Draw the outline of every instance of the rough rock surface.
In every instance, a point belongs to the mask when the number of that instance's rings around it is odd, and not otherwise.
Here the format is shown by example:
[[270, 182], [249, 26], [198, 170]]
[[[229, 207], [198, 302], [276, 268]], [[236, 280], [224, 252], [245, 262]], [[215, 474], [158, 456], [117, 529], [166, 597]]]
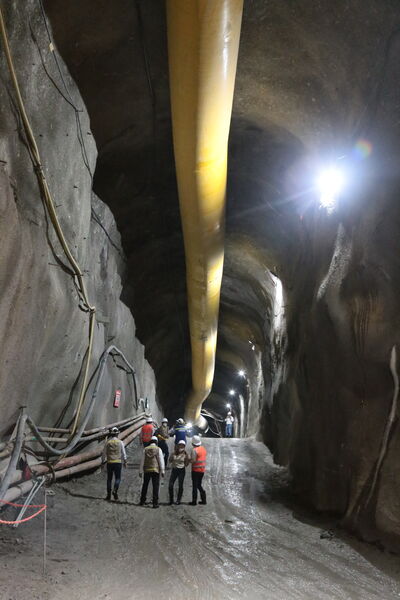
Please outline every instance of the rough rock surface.
[[[0, 374], [0, 435], [8, 431], [15, 421], [18, 407], [23, 405], [38, 424], [65, 426], [71, 419], [81, 381], [77, 381], [88, 342], [88, 315], [80, 309], [74, 281], [65, 268], [66, 261], [62, 249], [46, 216], [37, 180], [25, 141], [3, 52], [0, 64], [2, 83], [0, 90], [0, 201], [1, 211], [0, 228], [1, 250], [0, 279], [0, 336], [2, 351]], [[135, 323], [129, 310], [120, 300], [124, 263], [119, 234], [109, 208], [93, 194], [90, 172], [95, 168], [96, 148], [82, 100], [61, 59], [60, 73], [50, 50], [45, 26], [37, 2], [28, 0], [23, 7], [16, 1], [7, 3], [4, 12], [20, 87], [38, 144], [46, 177], [52, 192], [63, 231], [72, 251], [82, 268], [90, 301], [97, 309], [93, 354], [90, 370], [92, 374], [104, 349], [112, 343], [119, 348], [135, 368], [139, 397], [147, 398], [156, 415], [154, 372], [144, 358], [144, 348], [135, 336]], [[110, 357], [95, 410], [89, 423], [99, 425], [122, 419], [136, 412], [132, 379]], [[113, 395], [118, 386], [123, 390], [120, 408], [113, 408]], [[77, 128], [76, 114], [80, 115], [81, 133]]]
[[[400, 531], [397, 400], [395, 394], [396, 360], [391, 373], [390, 356], [398, 342], [399, 248], [398, 175], [399, 129], [398, 63], [400, 12], [397, 0], [320, 0], [313, 3], [247, 0], [245, 8], [230, 145], [226, 267], [223, 282], [216, 378], [210, 407], [223, 413], [229, 387], [237, 389], [233, 405], [243, 421], [243, 433], [257, 433], [262, 409], [261, 432], [279, 462], [289, 466], [295, 488], [317, 508], [345, 515], [346, 524], [371, 540], [382, 540], [399, 549]], [[126, 301], [137, 317], [138, 333], [157, 376], [161, 400], [169, 414], [178, 414], [191, 378], [185, 302], [184, 263], [172, 153], [164, 1], [51, 0], [45, 3], [58, 46], [87, 104], [99, 152], [94, 188], [115, 213], [128, 259]], [[337, 160], [349, 170], [347, 191], [333, 214], [319, 209], [313, 181], [320, 166]], [[366, 138], [373, 150], [368, 158], [360, 151], [359, 138]], [[246, 379], [237, 380], [238, 367], [246, 370]]]

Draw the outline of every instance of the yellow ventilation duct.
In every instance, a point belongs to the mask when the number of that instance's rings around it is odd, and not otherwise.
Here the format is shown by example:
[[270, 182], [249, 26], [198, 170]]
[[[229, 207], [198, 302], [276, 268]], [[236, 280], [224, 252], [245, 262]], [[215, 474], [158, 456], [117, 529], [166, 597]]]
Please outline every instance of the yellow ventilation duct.
[[194, 423], [199, 418], [202, 403], [210, 393], [214, 374], [220, 292], [224, 254], [224, 218], [227, 171], [227, 151], [243, 6], [243, 0], [167, 0], [167, 18], [170, 82], [174, 149], [185, 250], [189, 319], [192, 354], [192, 391], [187, 402], [185, 417]]

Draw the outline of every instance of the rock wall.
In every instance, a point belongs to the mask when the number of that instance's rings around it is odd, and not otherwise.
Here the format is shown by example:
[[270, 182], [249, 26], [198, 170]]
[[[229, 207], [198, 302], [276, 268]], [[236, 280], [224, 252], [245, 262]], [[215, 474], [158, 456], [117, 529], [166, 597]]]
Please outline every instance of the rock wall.
[[294, 289], [290, 295], [285, 342], [281, 356], [284, 367], [275, 377], [271, 411], [271, 443], [276, 461], [289, 465], [297, 491], [320, 510], [341, 514], [347, 526], [371, 541], [383, 540], [399, 550], [400, 521], [398, 448], [400, 441], [398, 422], [398, 364], [399, 348], [398, 293], [399, 285], [398, 254], [400, 250], [397, 226], [399, 219], [397, 195], [379, 185], [369, 202], [365, 197], [365, 203], [357, 223], [339, 222], [330, 263], [308, 266], [312, 274], [306, 293], [298, 278], [294, 278]]
[[[88, 342], [88, 315], [80, 309], [78, 294], [61, 248], [44, 208], [37, 179], [28, 150], [3, 51], [0, 60], [2, 84], [0, 91], [0, 236], [2, 249], [0, 267], [0, 336], [3, 359], [0, 368], [0, 436], [8, 431], [15, 421], [19, 405], [24, 405], [38, 424], [64, 426], [71, 420], [81, 381], [81, 369]], [[139, 395], [148, 400], [154, 415], [159, 418], [154, 373], [144, 357], [144, 349], [135, 336], [135, 324], [131, 313], [120, 300], [125, 262], [116, 225], [110, 210], [92, 193], [92, 177], [97, 155], [87, 113], [77, 88], [60, 59], [60, 72], [52, 54], [38, 1], [26, 0], [21, 11], [21, 3], [16, 0], [6, 3], [3, 9], [16, 70], [26, 108], [41, 153], [43, 168], [51, 190], [64, 234], [83, 271], [90, 301], [97, 309], [93, 353], [90, 368], [92, 374], [104, 349], [112, 343], [119, 348], [135, 368]], [[131, 378], [120, 367], [121, 361], [109, 358], [97, 405], [89, 424], [98, 425], [122, 419], [136, 411]], [[119, 409], [112, 406], [114, 392], [119, 386], [122, 390], [122, 401]]]
[[182, 416], [187, 392], [191, 386], [190, 371], [191, 359], [187, 312], [184, 251], [176, 186], [171, 132], [164, 0], [133, 2], [129, 0], [68, 0], [45, 0], [44, 4], [57, 46], [78, 86], [88, 110], [99, 154], [94, 180], [94, 189], [111, 209], [116, 219], [127, 258], [126, 270], [127, 276], [122, 298], [135, 315], [138, 337], [146, 347], [146, 356], [155, 371], [159, 396], [167, 415], [172, 418]]
[[[281, 464], [289, 465], [295, 489], [316, 508], [340, 514], [348, 526], [370, 540], [381, 540], [397, 548], [400, 522], [397, 457], [398, 433], [395, 385], [396, 360], [390, 369], [391, 350], [398, 345], [398, 182], [399, 132], [398, 62], [400, 13], [397, 0], [348, 0], [283, 3], [279, 0], [248, 0], [245, 4], [230, 141], [226, 257], [221, 302], [216, 375], [209, 407], [224, 414], [230, 388], [236, 389], [235, 408], [239, 412], [244, 398], [244, 434], [261, 433]], [[183, 251], [173, 161], [168, 92], [168, 76], [164, 1], [48, 0], [45, 4], [59, 48], [89, 108], [100, 157], [95, 178], [97, 189], [115, 213], [127, 253], [130, 284], [123, 295], [137, 316], [139, 336], [156, 371], [162, 402], [169, 414], [179, 415], [190, 380], [190, 350], [188, 342]], [[314, 179], [320, 168], [341, 158], [350, 169], [345, 195], [332, 215], [319, 208]], [[369, 157], [361, 155], [367, 147], [373, 148]], [[238, 370], [245, 370], [246, 377], [238, 379]]]

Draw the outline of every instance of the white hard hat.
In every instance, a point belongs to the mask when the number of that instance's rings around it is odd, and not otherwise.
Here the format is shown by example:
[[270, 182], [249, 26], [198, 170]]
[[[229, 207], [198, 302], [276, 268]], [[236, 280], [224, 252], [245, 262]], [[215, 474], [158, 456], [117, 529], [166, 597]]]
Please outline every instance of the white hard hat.
[[182, 424], [184, 424], [184, 420], [182, 418], [178, 418], [180, 419], [177, 419], [177, 423]]
[[158, 438], [156, 436], [152, 436], [151, 441], [152, 442], [158, 443]]
[[186, 441], [184, 440], [180, 440], [178, 443], [178, 445], [186, 445]]
[[192, 438], [192, 444], [193, 446], [197, 446], [201, 445], [201, 440], [199, 436], [198, 435], [194, 435]]
[[167, 418], [163, 418], [162, 421], [164, 423], [168, 423], [168, 419]]
[[147, 417], [146, 420], [147, 423], [152, 423], [153, 421], [154, 420], [150, 417]]
[[115, 435], [119, 433], [119, 431], [118, 427], [112, 427], [110, 431], [111, 434], [115, 434]]

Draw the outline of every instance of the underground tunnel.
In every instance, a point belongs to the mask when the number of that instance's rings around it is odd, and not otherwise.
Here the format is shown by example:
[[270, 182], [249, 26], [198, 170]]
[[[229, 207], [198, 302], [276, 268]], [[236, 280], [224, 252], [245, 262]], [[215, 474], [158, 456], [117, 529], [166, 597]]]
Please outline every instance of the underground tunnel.
[[[170, 598], [268, 600], [389, 600], [400, 597], [400, 433], [399, 429], [400, 151], [400, 6], [397, 0], [112, 0], [0, 0], [0, 191], [0, 331], [3, 358], [0, 369], [0, 599], [74, 600]], [[147, 496], [140, 495], [145, 481], [150, 482]], [[175, 491], [184, 473], [183, 494]]]

